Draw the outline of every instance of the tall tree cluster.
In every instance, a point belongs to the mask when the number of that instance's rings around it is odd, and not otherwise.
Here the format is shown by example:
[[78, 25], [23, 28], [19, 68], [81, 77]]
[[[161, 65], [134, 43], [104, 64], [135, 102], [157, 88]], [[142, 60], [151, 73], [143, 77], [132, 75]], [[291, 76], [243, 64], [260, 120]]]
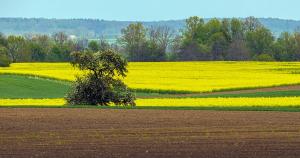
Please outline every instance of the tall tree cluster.
[[265, 41], [257, 41], [261, 39], [255, 35], [262, 35], [260, 36], [268, 35], [264, 38], [273, 38], [271, 34], [264, 28], [260, 24], [256, 19], [252, 18], [248, 18], [244, 21], [237, 19], [212, 19], [205, 23], [203, 19], [198, 17], [191, 17], [186, 20], [186, 28], [183, 32], [177, 44], [178, 50], [175, 52], [178, 60], [248, 60], [250, 59], [253, 46], [256, 47], [257, 42], [263, 45], [255, 50], [261, 52], [261, 49], [267, 49], [269, 43], [265, 43]]
[[249, 17], [244, 20], [234, 18], [232, 19], [211, 19], [210, 21], [206, 22], [202, 19], [198, 17], [191, 17], [186, 20], [186, 28], [181, 35], [175, 38], [176, 39], [173, 44], [174, 49], [173, 50], [177, 60], [249, 60], [272, 61], [299, 61], [300, 33], [296, 31], [292, 34], [285, 32], [277, 39], [273, 36], [272, 32], [261, 24], [257, 18]]
[[118, 41], [124, 49], [123, 51], [126, 55], [129, 60], [132, 61], [165, 61], [166, 59], [166, 55], [167, 49], [171, 42], [171, 39], [173, 35], [173, 31], [168, 27], [164, 26], [145, 28], [142, 23], [134, 23], [121, 30], [122, 35], [118, 40]]

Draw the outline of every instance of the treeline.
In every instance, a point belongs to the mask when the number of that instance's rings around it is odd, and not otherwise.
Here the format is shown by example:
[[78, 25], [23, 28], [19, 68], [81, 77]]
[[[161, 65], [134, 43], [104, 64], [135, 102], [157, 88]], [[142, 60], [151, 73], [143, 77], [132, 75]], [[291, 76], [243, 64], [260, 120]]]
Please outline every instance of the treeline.
[[122, 30], [122, 35], [119, 40], [128, 58], [133, 61], [164, 61], [168, 60], [175, 61], [190, 61], [213, 60], [231, 60], [229, 61], [246, 60], [273, 61], [296, 61], [300, 60], [300, 32], [296, 31], [291, 34], [287, 32], [283, 32], [278, 38], [275, 38], [271, 31], [262, 25], [259, 20], [253, 17], [246, 18], [245, 20], [235, 19], [212, 19], [206, 23], [203, 18], [195, 17], [191, 17], [186, 20], [186, 28], [182, 30], [182, 34], [174, 37], [171, 30], [167, 27], [159, 27], [147, 29], [140, 23], [131, 24], [126, 28]]
[[44, 35], [8, 36], [0, 34], [0, 66], [6, 66], [13, 62], [62, 62], [71, 60], [70, 54], [75, 51], [81, 51], [90, 49], [94, 52], [109, 49], [115, 49], [130, 61], [191, 61], [214, 60], [247, 60], [270, 61], [300, 61], [300, 32], [296, 30], [294, 33], [283, 32], [280, 36], [276, 38], [271, 31], [261, 24], [258, 19], [251, 17], [244, 19], [212, 19], [207, 22], [203, 19], [198, 17], [190, 17], [186, 22], [186, 26], [179, 35], [168, 26], [158, 26], [146, 27], [141, 23], [133, 23], [129, 25], [121, 31], [121, 35], [116, 43], [111, 44], [103, 39], [95, 41], [89, 41], [86, 39], [75, 39], [62, 32], [56, 33], [51, 36]]
[[12, 62], [57, 62], [70, 61], [70, 56], [71, 52], [76, 51], [80, 51], [84, 49], [84, 43], [86, 43], [86, 40], [73, 40], [68, 37], [65, 33], [61, 32], [51, 35], [53, 36], [41, 35], [32, 35], [24, 37], [22, 36], [14, 36], [12, 35], [7, 37], [0, 33], [0, 66], [8, 66]]
[[253, 17], [246, 18], [245, 20], [233, 19], [230, 20], [226, 19], [221, 20], [213, 19], [206, 23], [200, 17], [191, 17], [186, 21], [187, 25], [185, 30], [182, 35], [183, 36], [178, 37], [178, 45], [174, 52], [176, 53], [179, 60], [249, 60], [272, 61], [298, 61], [300, 52], [300, 32], [296, 31], [292, 34], [284, 32], [277, 38], [275, 38], [271, 31], [262, 25], [259, 20]]

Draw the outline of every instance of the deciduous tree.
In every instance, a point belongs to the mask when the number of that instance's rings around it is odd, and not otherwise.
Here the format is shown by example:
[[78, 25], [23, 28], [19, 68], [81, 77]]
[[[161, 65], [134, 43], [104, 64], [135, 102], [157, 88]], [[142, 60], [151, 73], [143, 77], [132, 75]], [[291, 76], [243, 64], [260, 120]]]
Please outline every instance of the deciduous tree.
[[118, 54], [112, 50], [107, 50], [99, 52], [74, 52], [72, 55], [73, 59], [72, 64], [77, 68], [87, 73], [83, 76], [77, 78], [74, 85], [72, 89], [66, 98], [69, 104], [74, 105], [100, 105], [105, 106], [111, 103], [118, 105], [135, 105], [135, 98], [129, 89], [122, 81], [120, 78], [126, 77], [127, 67], [127, 62]]

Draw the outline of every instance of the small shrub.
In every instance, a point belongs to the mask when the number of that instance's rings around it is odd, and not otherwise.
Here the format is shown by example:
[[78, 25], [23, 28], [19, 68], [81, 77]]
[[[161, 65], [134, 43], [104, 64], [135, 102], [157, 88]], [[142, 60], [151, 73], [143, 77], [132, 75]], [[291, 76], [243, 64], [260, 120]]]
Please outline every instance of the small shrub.
[[262, 54], [258, 55], [255, 59], [258, 61], [275, 61], [275, 60], [271, 55], [267, 54], [263, 53], [265, 54]]
[[0, 67], [9, 67], [11, 63], [10, 59], [8, 57], [1, 55], [0, 56]]

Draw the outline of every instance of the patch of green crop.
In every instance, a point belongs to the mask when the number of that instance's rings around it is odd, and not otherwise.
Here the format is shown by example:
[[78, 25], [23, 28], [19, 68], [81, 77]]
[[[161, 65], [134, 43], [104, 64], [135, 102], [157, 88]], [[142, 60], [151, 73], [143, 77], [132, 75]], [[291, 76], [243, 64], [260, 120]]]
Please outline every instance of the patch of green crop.
[[71, 85], [67, 82], [60, 81], [42, 78], [33, 77], [29, 76], [13, 75], [0, 75], [0, 98], [5, 99], [26, 99], [33, 98], [31, 99], [53, 98], [63, 98], [67, 92], [70, 86]]

